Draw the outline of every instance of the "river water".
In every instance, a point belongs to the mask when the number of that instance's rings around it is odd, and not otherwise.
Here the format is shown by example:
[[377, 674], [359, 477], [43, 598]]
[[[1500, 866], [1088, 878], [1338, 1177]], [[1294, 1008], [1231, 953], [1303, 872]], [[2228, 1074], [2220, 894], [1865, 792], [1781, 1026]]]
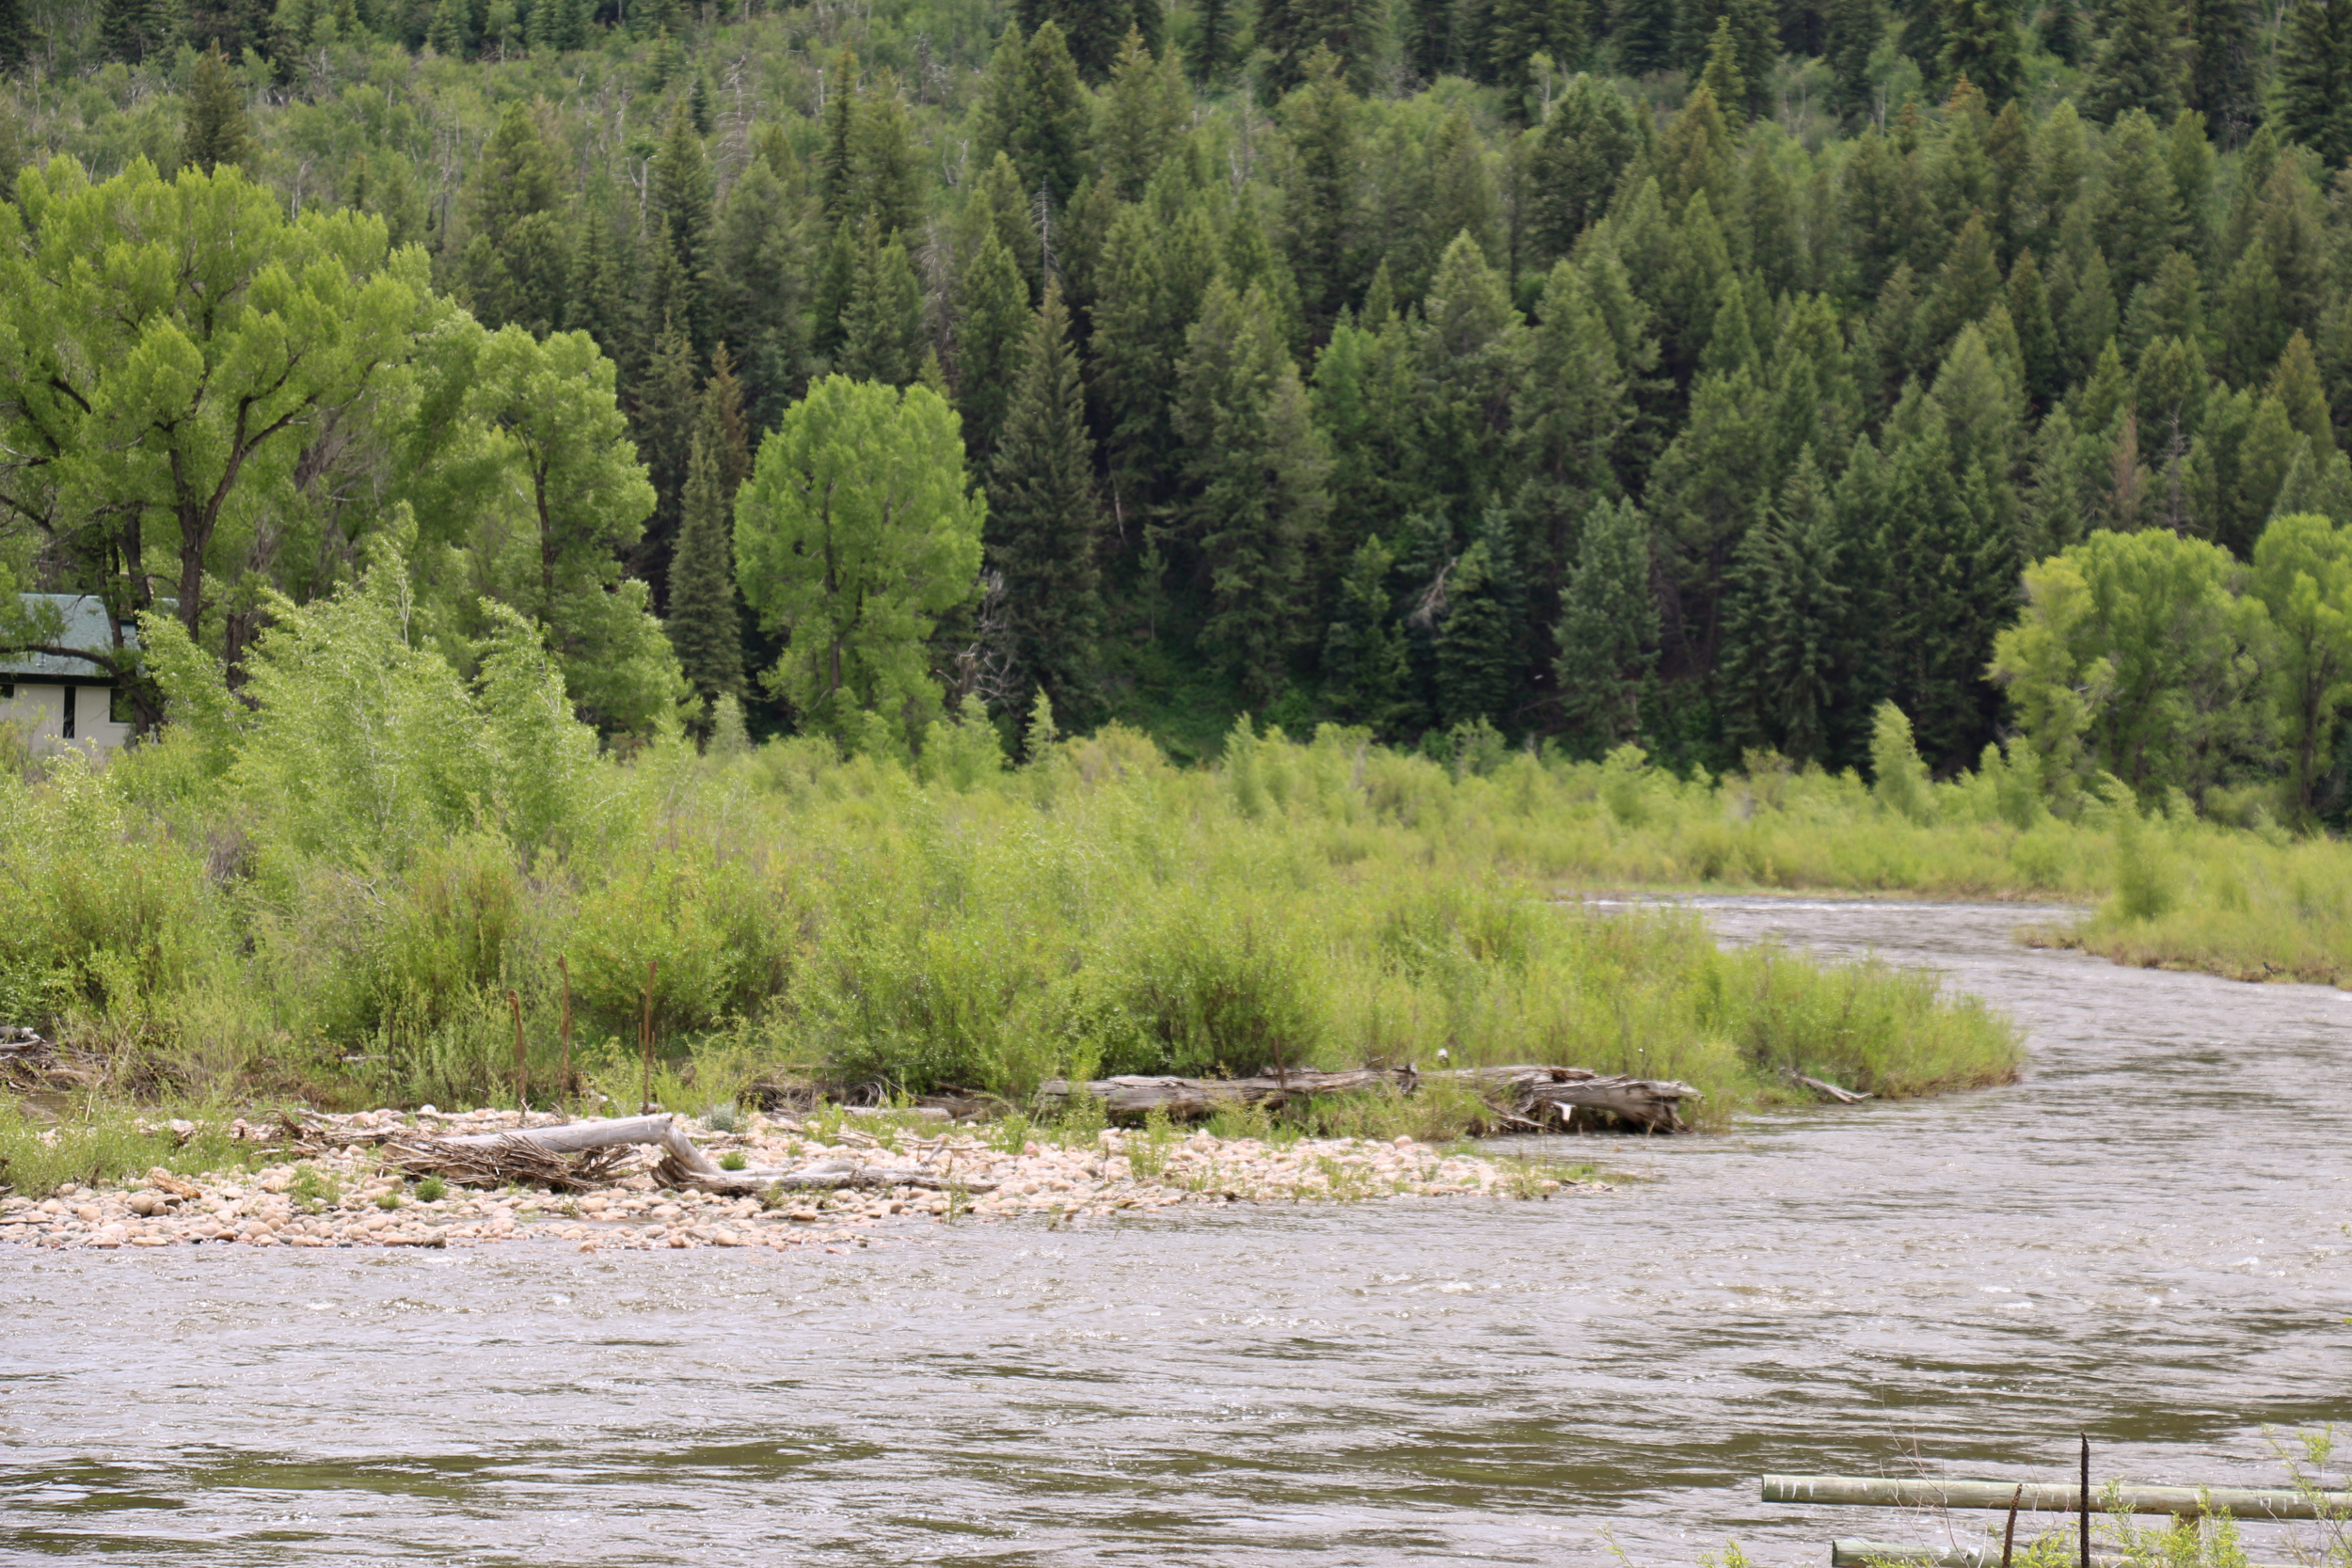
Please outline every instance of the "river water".
[[1768, 1117], [1728, 1136], [1584, 1145], [1647, 1180], [1606, 1196], [1202, 1214], [1069, 1231], [968, 1224], [866, 1253], [579, 1253], [554, 1243], [460, 1251], [0, 1252], [0, 1560], [168, 1563], [999, 1564], [1598, 1563], [1688, 1564], [1732, 1535], [1762, 1563], [1823, 1563], [1832, 1535], [1934, 1540], [1928, 1516], [1761, 1505], [1756, 1476], [1783, 1471], [2066, 1478], [2087, 1428], [2102, 1479], [2277, 1485], [2264, 1433], [2352, 1418], [2352, 996], [2142, 971], [2013, 945], [2018, 908], [1705, 900], [1724, 941], [1767, 936], [1934, 966], [2009, 1010], [2031, 1036], [2027, 1081], [1990, 1092]]

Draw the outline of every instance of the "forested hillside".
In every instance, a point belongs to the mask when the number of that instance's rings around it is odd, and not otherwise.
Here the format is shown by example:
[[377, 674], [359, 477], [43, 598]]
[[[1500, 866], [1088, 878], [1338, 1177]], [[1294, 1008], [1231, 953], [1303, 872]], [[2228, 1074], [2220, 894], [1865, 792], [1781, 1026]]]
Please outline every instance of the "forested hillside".
[[[2054, 563], [2003, 659], [2021, 705], [1987, 672], [2034, 563], [2107, 530], [2210, 541], [2178, 605], [2261, 598], [2249, 563], [2273, 515], [2318, 513], [2317, 559], [2339, 562], [2352, 512], [2351, 1], [2121, 0], [2022, 12], [1994, 0], [882, 0], [864, 8], [656, 0], [0, 0], [0, 165], [33, 164], [1, 214], [0, 562], [20, 583], [160, 606], [233, 673], [280, 592], [301, 602], [353, 578], [384, 541], [411, 564], [413, 634], [482, 669], [516, 614], [541, 629], [582, 710], [613, 735], [733, 695], [755, 734], [798, 727], [902, 752], [944, 714], [1026, 732], [1041, 691], [1065, 732], [1120, 717], [1201, 753], [1246, 710], [1299, 733], [1331, 720], [1444, 754], [1541, 740], [1592, 757], [1631, 741], [1677, 766], [1734, 767], [1746, 750], [1867, 768], [1878, 705], [1897, 703], [1934, 770], [1970, 765], [2011, 726], [2074, 727], [2078, 766], [2202, 793], [2236, 778], [2288, 778], [2308, 811], [2335, 801], [2343, 657], [2279, 691], [2256, 628], [2150, 615], [2113, 650], [2027, 645], [2068, 590]], [[2092, 709], [2138, 680], [2173, 726], [2101, 738]], [[2149, 584], [2178, 562], [2108, 555], [2067, 580]], [[2169, 673], [2135, 672], [2134, 648], [2183, 655]]]

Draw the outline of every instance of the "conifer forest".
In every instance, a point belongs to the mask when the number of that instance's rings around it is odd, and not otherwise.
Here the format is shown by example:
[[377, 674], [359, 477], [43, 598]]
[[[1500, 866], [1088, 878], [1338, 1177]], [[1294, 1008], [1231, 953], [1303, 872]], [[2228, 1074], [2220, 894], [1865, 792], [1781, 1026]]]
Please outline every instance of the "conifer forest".
[[2142, 798], [2302, 823], [2342, 820], [2345, 770], [2335, 721], [2352, 662], [2352, 0], [882, 0], [861, 7], [755, 0], [0, 0], [0, 166], [17, 170], [0, 230], [0, 572], [15, 588], [93, 593], [157, 629], [122, 665], [135, 704], [163, 712], [150, 667], [202, 657], [237, 684], [264, 628], [389, 560], [402, 562], [408, 635], [478, 674], [520, 627], [550, 650], [574, 709], [617, 746], [680, 721], [695, 736], [810, 734], [903, 761], [964, 723], [1024, 738], [1127, 722], [1183, 760], [1216, 754], [1240, 714], [1296, 736], [1335, 722], [1443, 760], [1525, 749], [1724, 772], [1758, 754], [1869, 773], [1891, 703], [1930, 774], [2015, 768], [2056, 810], [2111, 773]]

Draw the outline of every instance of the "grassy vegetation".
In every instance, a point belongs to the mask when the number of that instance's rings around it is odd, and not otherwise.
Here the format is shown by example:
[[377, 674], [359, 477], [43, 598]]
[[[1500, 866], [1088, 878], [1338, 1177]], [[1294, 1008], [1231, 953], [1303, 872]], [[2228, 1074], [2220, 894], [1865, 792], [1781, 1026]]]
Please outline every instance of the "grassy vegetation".
[[[1047, 746], [1021, 769], [944, 736], [916, 771], [802, 739], [717, 757], [668, 740], [623, 762], [568, 753], [531, 775], [532, 832], [500, 832], [495, 798], [435, 804], [400, 767], [307, 789], [185, 729], [94, 774], [70, 763], [0, 786], [0, 1013], [47, 1022], [104, 1061], [118, 1094], [455, 1104], [512, 1100], [514, 990], [541, 1100], [550, 1095], [568, 973], [577, 1075], [618, 1104], [641, 1093], [634, 1036], [649, 997], [660, 1051], [655, 1098], [681, 1108], [725, 1101], [762, 1076], [898, 1094], [981, 1089], [1017, 1108], [1041, 1078], [1127, 1071], [1243, 1072], [1277, 1066], [1547, 1060], [1689, 1081], [1706, 1126], [1783, 1095], [1788, 1069], [1897, 1096], [2008, 1078], [2019, 1058], [2013, 1032], [1979, 1006], [1877, 965], [1828, 967], [1771, 948], [1726, 955], [1683, 912], [1604, 913], [1551, 900], [1563, 879], [1817, 881], [1844, 863], [1850, 886], [2010, 886], [2026, 834], [1879, 821], [1850, 781], [1818, 779], [1713, 787], [1627, 767], [1554, 764], [1518, 753], [1456, 771], [1327, 729], [1311, 743], [1241, 737], [1218, 769], [1177, 769], [1142, 737], [1117, 729]], [[1459, 1128], [1469, 1108], [1420, 1102], [1318, 1110], [1324, 1131]], [[2052, 863], [2090, 863], [2096, 834], [2045, 830]]]

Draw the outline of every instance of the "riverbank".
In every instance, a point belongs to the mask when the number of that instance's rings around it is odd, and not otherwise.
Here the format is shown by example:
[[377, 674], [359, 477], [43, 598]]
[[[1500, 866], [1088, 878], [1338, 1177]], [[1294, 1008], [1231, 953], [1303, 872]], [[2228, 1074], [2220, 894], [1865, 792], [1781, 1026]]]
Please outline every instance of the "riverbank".
[[[528, 1241], [569, 1243], [581, 1250], [761, 1246], [779, 1248], [865, 1246], [947, 1221], [1045, 1220], [1056, 1227], [1202, 1206], [1389, 1202], [1470, 1197], [1532, 1199], [1610, 1191], [1589, 1165], [1494, 1159], [1413, 1140], [1223, 1138], [1168, 1128], [1094, 1132], [1076, 1142], [981, 1127], [926, 1128], [886, 1118], [772, 1118], [755, 1114], [737, 1132], [683, 1124], [707, 1155], [760, 1168], [802, 1167], [841, 1159], [920, 1167], [945, 1190], [918, 1186], [731, 1197], [662, 1186], [648, 1154], [630, 1161], [596, 1190], [575, 1195], [508, 1187], [487, 1192], [405, 1177], [361, 1140], [300, 1158], [284, 1158], [281, 1127], [235, 1120], [220, 1132], [246, 1150], [244, 1163], [183, 1176], [160, 1166], [125, 1181], [62, 1184], [47, 1196], [0, 1198], [0, 1242], [118, 1249], [214, 1243], [257, 1246], [476, 1246]], [[457, 1113], [381, 1111], [305, 1118], [312, 1133], [358, 1140], [399, 1129], [452, 1136], [516, 1130], [523, 1121], [515, 1111]], [[561, 1117], [534, 1114], [532, 1127], [557, 1125]]]

